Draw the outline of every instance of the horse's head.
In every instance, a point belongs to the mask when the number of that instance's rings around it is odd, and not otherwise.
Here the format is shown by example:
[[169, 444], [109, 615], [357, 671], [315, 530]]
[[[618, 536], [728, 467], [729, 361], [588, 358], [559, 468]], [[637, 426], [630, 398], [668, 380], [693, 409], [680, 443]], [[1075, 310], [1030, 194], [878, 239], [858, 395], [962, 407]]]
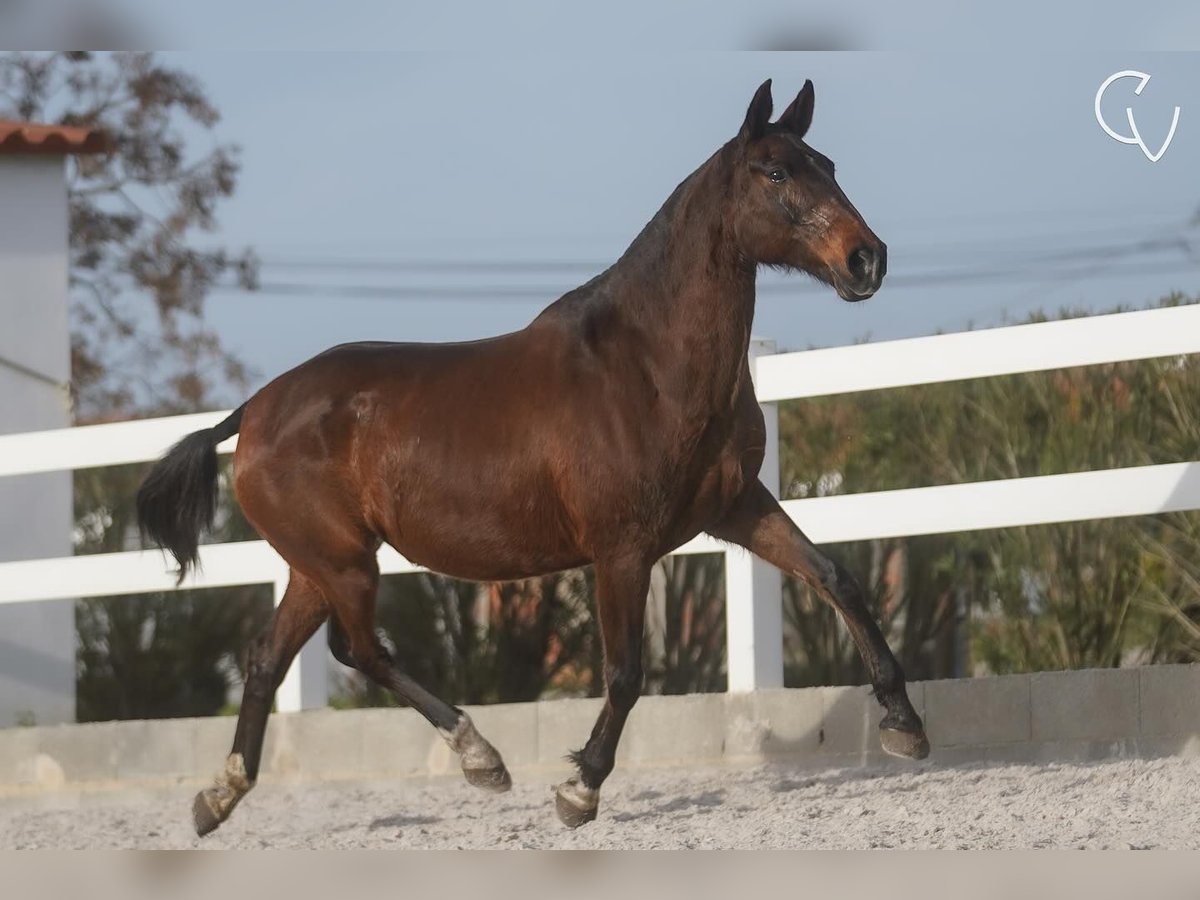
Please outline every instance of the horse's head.
[[807, 81], [796, 98], [775, 123], [771, 123], [772, 101], [769, 79], [756, 91], [737, 138], [728, 146], [734, 162], [732, 189], [734, 231], [740, 251], [753, 262], [804, 271], [833, 286], [841, 298], [850, 302], [866, 299], [878, 290], [886, 271], [886, 246], [871, 230], [837, 184], [832, 161], [803, 142], [813, 117], [814, 93], [811, 81]]

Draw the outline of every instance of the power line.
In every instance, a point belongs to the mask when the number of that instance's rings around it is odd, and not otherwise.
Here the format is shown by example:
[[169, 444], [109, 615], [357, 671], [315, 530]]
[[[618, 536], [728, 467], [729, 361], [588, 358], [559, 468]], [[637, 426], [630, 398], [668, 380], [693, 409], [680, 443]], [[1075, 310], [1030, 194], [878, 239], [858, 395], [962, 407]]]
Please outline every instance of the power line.
[[[1100, 259], [1109, 260], [1145, 252], [1179, 250], [1190, 255], [1197, 252], [1188, 236], [1195, 226], [1175, 219], [1162, 228], [1152, 229], [1152, 236], [1130, 242], [1128, 222], [1116, 228], [1045, 235], [1023, 234], [1016, 239], [978, 238], [967, 241], [952, 241], [905, 247], [902, 257], [910, 263], [926, 258], [941, 262], [951, 259], [977, 265], [989, 257], [1007, 267], [1047, 262]], [[605, 271], [613, 260], [581, 259], [544, 259], [496, 258], [488, 259], [321, 257], [274, 257], [269, 255], [262, 261], [265, 270], [325, 271], [394, 274], [464, 275], [472, 276], [523, 275], [534, 277], [570, 274], [575, 277]], [[1078, 245], [1081, 237], [1119, 236], [1122, 240]]]
[[[441, 299], [487, 302], [549, 300], [574, 290], [578, 285], [408, 285], [331, 284], [265, 281], [252, 292], [234, 284], [227, 288], [238, 292], [277, 296], [308, 297], [336, 297], [420, 302]], [[1082, 278], [1091, 274], [1091, 266], [1068, 269], [958, 271], [906, 275], [899, 273], [888, 276], [887, 283], [894, 287], [941, 287], [959, 284], [986, 283], [1015, 283], [1044, 280], [1055, 277]], [[1172, 265], [1157, 263], [1128, 264], [1108, 269], [1107, 276], [1154, 274], [1196, 273], [1196, 264], [1179, 262]], [[758, 296], [793, 294], [807, 288], [816, 289], [814, 285], [801, 281], [770, 281], [757, 284]]]
[[397, 260], [375, 259], [317, 259], [263, 259], [263, 266], [268, 268], [315, 270], [398, 272], [421, 272], [454, 274], [468, 272], [495, 273], [542, 273], [553, 274], [584, 271], [601, 271], [613, 263], [579, 260], [447, 260], [425, 259]]
[[[445, 259], [423, 258], [408, 259], [307, 257], [303, 258], [268, 257], [263, 260], [263, 267], [271, 269], [354, 271], [390, 273], [420, 272], [433, 274], [492, 273], [550, 274], [604, 271], [613, 261], [577, 259], [551, 260], [519, 259]], [[931, 244], [909, 249], [905, 257], [911, 259], [927, 253], [944, 259], [950, 252], [961, 253], [964, 248], [974, 248], [976, 252], [1026, 254], [1029, 261], [1052, 259], [1089, 258], [1127, 252], [1130, 248], [1149, 249], [1144, 241], [1131, 245], [1127, 241], [1100, 246], [1068, 247], [1046, 251], [1047, 244], [1083, 237], [1083, 233], [1073, 232], [1051, 236], [1023, 235], [1021, 241], [1035, 241], [1035, 246], [1006, 247], [1002, 240], [982, 238], [971, 241]], [[1175, 239], [1159, 238], [1154, 248], [1175, 249], [1187, 241], [1181, 236]], [[1096, 230], [1086, 233], [1092, 236], [1127, 234], [1127, 225], [1118, 229]]]
[[[1157, 249], [1181, 250], [1187, 258], [1197, 258], [1197, 249], [1182, 233], [1172, 234], [1173, 227], [1164, 229], [1154, 230], [1141, 239], [1104, 252], [1104, 248], [1098, 248], [1094, 254], [1095, 262], [1081, 269], [1056, 273], [1039, 280], [1037, 287], [1006, 301], [1003, 308], [1026, 306], [1035, 299], [1044, 302], [1048, 296], [1070, 284], [1086, 279], [1093, 279], [1111, 271], [1119, 260], [1139, 252], [1153, 253]], [[954, 322], [967, 321], [978, 315], [995, 310], [996, 305], [992, 304], [987, 308], [972, 311], [966, 318], [959, 316]], [[1184, 228], [1190, 230], [1197, 222], [1189, 222]], [[1159, 272], [1168, 271], [1159, 266]], [[946, 321], [941, 328], [951, 324]]]
[[[894, 221], [888, 220], [888, 230], [900, 230], [909, 233], [920, 233], [928, 231], [925, 225], [950, 226], [948, 233], [958, 236], [963, 232], [963, 225], [990, 227], [1002, 226], [1011, 234], [1013, 220], [1021, 221], [1023, 230], [1019, 238], [1053, 240], [1060, 237], [1073, 238], [1099, 234], [1127, 234], [1135, 219], [1156, 219], [1164, 222], [1182, 222], [1179, 212], [1160, 208], [1129, 209], [1102, 208], [1069, 210], [1037, 210], [922, 217], [905, 216]], [[267, 257], [280, 252], [279, 265], [308, 264], [310, 252], [323, 253], [338, 244], [326, 240], [318, 242], [287, 242], [267, 244]], [[628, 242], [629, 234], [590, 235], [588, 242], [624, 247]], [[471, 240], [478, 245], [514, 244], [514, 237], [478, 235]], [[546, 235], [528, 234], [521, 236], [521, 243], [553, 243], [562, 239], [563, 235], [555, 233]], [[1066, 221], [1079, 222], [1078, 226], [1064, 230], [1061, 225], [1049, 234], [1026, 230], [1051, 222], [1062, 223]], [[433, 239], [433, 244], [442, 244], [456, 249], [462, 246], [462, 238]], [[340, 245], [362, 247], [364, 242], [356, 240]], [[303, 258], [286, 258], [288, 252], [305, 254]], [[1191, 225], [1200, 224], [1199, 208]], [[579, 245], [581, 239], [571, 239], [569, 243]], [[1147, 223], [1140, 221], [1135, 224], [1143, 228]], [[1190, 219], [1193, 214], [1188, 212], [1183, 218]], [[1110, 223], [1097, 228], [1097, 223]], [[997, 239], [986, 238], [989, 244]]]
[[[397, 300], [544, 301], [571, 291], [587, 276], [606, 269], [609, 264], [583, 260], [476, 259], [472, 260], [416, 259], [308, 259], [268, 261], [265, 267], [406, 275], [462, 275], [500, 278], [500, 283], [446, 282], [384, 284], [264, 279], [257, 289], [260, 294], [283, 296], [335, 296], [352, 298]], [[1112, 275], [1171, 274], [1196, 271], [1194, 261], [1200, 253], [1188, 225], [1175, 224], [1137, 240], [1063, 249], [1046, 249], [1045, 242], [1003, 262], [967, 264], [916, 271], [893, 272], [888, 279], [889, 285], [903, 287], [939, 287], [948, 285], [1081, 280], [1103, 272]], [[793, 294], [804, 286], [768, 278], [758, 284], [759, 295], [768, 296], [782, 292]], [[1137, 260], [1181, 252], [1188, 264], [1166, 260], [1138, 264]], [[565, 284], [551, 280], [537, 284], [537, 278], [571, 275], [575, 283]], [[502, 280], [512, 276], [524, 276], [517, 282]], [[228, 289], [244, 291], [240, 286], [230, 285]]]
[[54, 377], [6, 357], [0, 356], [0, 366], [32, 379], [61, 390], [69, 390], [69, 384]]

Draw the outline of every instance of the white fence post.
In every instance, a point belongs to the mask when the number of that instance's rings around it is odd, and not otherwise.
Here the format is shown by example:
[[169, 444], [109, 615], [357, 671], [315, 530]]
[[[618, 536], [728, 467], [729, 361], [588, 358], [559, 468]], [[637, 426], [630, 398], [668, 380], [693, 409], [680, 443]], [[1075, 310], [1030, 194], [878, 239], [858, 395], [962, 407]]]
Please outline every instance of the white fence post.
[[[757, 689], [783, 686], [782, 607], [782, 577], [777, 569], [739, 548], [731, 548], [725, 552], [727, 655], [727, 687], [730, 692], [745, 692]], [[778, 411], [775, 403], [762, 404], [766, 428], [766, 451], [759, 478], [775, 496], [779, 495]], [[750, 350], [752, 374], [756, 367], [756, 357], [775, 353], [774, 341], [752, 340]]]
[[[322, 708], [328, 705], [327, 625], [322, 625], [296, 656], [276, 693], [275, 707], [278, 712], [296, 712], [307, 709]], [[288, 574], [284, 572], [274, 580], [274, 603], [277, 608], [287, 587]]]

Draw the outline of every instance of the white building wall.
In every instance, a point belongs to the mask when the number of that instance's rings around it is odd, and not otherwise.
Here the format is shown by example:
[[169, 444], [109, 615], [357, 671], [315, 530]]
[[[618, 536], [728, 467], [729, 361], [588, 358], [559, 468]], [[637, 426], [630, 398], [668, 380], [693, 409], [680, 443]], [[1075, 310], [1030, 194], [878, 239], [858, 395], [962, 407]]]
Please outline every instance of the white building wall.
[[[68, 209], [62, 156], [0, 156], [0, 434], [69, 426], [69, 403], [65, 388], [70, 375], [68, 323]], [[75, 720], [75, 647], [73, 601], [56, 602], [0, 605], [0, 728], [30, 721], [42, 724]], [[70, 555], [72, 551], [72, 474], [50, 473], [42, 475], [0, 478], [0, 561]]]

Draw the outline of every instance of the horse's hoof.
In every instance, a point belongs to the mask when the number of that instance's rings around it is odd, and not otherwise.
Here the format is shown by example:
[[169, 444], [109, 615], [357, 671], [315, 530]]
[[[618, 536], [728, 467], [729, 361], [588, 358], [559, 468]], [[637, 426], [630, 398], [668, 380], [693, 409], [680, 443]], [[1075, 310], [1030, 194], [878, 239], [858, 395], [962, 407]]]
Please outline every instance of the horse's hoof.
[[512, 783], [511, 777], [498, 751], [480, 735], [470, 719], [465, 713], [461, 713], [460, 718], [454, 729], [440, 731], [450, 748], [460, 756], [463, 773], [469, 784], [494, 793], [502, 793], [510, 790]]
[[464, 775], [468, 783], [474, 786], [493, 793], [503, 793], [509, 791], [512, 786], [512, 780], [510, 774], [504, 764], [489, 768], [463, 768]]
[[231, 753], [227, 759], [225, 769], [216, 777], [214, 785], [197, 794], [193, 803], [193, 821], [197, 834], [202, 837], [216, 829], [221, 823], [227, 819], [240, 800], [254, 786], [254, 781], [247, 776], [242, 753]]
[[208, 790], [197, 793], [192, 807], [194, 827], [198, 836], [202, 837], [212, 832], [220, 825], [223, 820], [214, 809], [206, 795], [210, 793]]
[[594, 820], [597, 815], [599, 791], [587, 788], [574, 779], [559, 784], [555, 791], [556, 799], [556, 811], [563, 824], [572, 829], [577, 828]]
[[894, 728], [880, 727], [880, 738], [882, 749], [890, 755], [917, 760], [926, 758], [930, 751], [930, 745], [923, 731], [915, 732], [905, 731]]

